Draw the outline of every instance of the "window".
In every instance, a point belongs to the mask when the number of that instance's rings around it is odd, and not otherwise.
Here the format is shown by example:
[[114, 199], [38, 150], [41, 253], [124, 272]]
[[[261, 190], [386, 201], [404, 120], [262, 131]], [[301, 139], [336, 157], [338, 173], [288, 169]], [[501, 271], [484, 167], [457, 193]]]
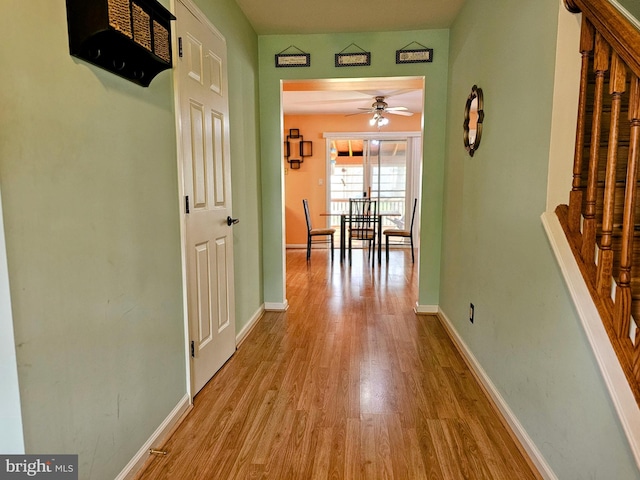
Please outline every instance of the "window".
[[[335, 214], [348, 212], [350, 198], [368, 196], [379, 200], [379, 212], [399, 212], [399, 217], [386, 217], [382, 227], [409, 228], [404, 219], [410, 218], [413, 199], [419, 197], [419, 191], [421, 166], [421, 147], [419, 134], [386, 134], [354, 133], [350, 134], [325, 134], [327, 141], [328, 163], [327, 188], [328, 210]], [[339, 217], [332, 217], [332, 226], [337, 227], [339, 223]]]

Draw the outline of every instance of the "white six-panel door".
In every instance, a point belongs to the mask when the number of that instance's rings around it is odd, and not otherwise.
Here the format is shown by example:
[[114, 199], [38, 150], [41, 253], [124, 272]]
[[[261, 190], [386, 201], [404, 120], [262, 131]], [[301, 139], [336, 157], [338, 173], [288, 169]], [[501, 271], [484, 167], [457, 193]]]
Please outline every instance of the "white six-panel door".
[[229, 144], [229, 116], [226, 62], [226, 41], [189, 0], [178, 0], [176, 4], [176, 30], [182, 55], [177, 60], [180, 126], [180, 144], [186, 212], [185, 221], [186, 231], [187, 293], [192, 371], [193, 395], [199, 391], [235, 351], [235, 336], [232, 226], [228, 225], [227, 218], [232, 216]]

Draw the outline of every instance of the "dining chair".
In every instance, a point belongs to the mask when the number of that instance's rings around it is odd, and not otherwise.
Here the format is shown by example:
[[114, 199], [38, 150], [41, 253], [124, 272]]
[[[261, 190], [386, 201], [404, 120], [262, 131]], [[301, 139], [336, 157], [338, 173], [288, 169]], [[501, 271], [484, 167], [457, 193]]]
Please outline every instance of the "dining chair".
[[311, 254], [312, 237], [330, 237], [330, 240], [323, 240], [320, 242], [312, 242], [315, 243], [330, 243], [331, 247], [331, 258], [333, 261], [334, 255], [334, 237], [335, 229], [331, 228], [313, 228], [307, 199], [303, 199], [303, 204], [307, 227], [307, 254], [306, 258], [309, 262]]
[[372, 249], [375, 253], [376, 225], [378, 220], [377, 209], [377, 201], [369, 198], [353, 198], [349, 200], [348, 232], [349, 242], [348, 240], [349, 262], [351, 265], [352, 259], [352, 240], [358, 240], [369, 244], [368, 258], [371, 258]]
[[414, 226], [414, 222], [417, 204], [417, 198], [414, 200], [410, 226], [408, 230], [394, 228], [386, 229], [383, 232], [385, 239], [386, 261], [389, 262], [389, 237], [401, 237], [410, 239], [411, 249], [412, 262], [415, 263], [414, 256], [413, 230]]

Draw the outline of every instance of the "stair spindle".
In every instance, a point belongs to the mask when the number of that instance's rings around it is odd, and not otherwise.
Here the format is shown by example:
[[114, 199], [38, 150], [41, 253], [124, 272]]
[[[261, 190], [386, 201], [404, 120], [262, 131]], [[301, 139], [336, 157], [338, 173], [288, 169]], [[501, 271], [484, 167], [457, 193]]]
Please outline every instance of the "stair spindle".
[[582, 212], [582, 207], [583, 191], [581, 179], [585, 131], [586, 109], [587, 105], [588, 81], [590, 57], [594, 47], [594, 42], [595, 34], [593, 25], [583, 16], [581, 31], [580, 44], [580, 50], [582, 61], [578, 110], [576, 135], [574, 157], [572, 189], [570, 193], [568, 222], [570, 230], [575, 233], [580, 232], [580, 220]]
[[626, 89], [626, 80], [627, 72], [624, 64], [614, 51], [611, 61], [610, 86], [609, 92], [612, 98], [610, 128], [609, 135], [605, 181], [602, 226], [602, 233], [598, 261], [597, 290], [602, 297], [607, 297], [610, 291], [613, 268], [613, 259], [612, 240], [614, 217], [616, 173], [617, 164], [619, 129], [622, 95]]
[[600, 34], [596, 33], [594, 60], [595, 81], [594, 106], [590, 144], [586, 198], [583, 214], [584, 219], [583, 224], [581, 254], [586, 264], [593, 264], [595, 260], [596, 228], [596, 208], [600, 142], [605, 76], [609, 68], [610, 47]]
[[631, 274], [634, 226], [634, 216], [637, 190], [638, 158], [640, 151], [640, 81], [637, 76], [633, 75], [630, 87], [629, 113], [630, 129], [630, 142], [625, 191], [622, 232], [622, 243], [620, 261], [620, 271], [616, 289], [614, 321], [618, 338], [628, 337], [630, 324], [631, 310]]

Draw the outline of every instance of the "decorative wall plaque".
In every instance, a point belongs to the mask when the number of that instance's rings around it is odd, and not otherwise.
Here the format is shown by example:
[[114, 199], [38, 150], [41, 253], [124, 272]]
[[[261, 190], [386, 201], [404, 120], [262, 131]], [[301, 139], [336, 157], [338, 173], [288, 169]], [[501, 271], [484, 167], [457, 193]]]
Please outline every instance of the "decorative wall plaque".
[[[367, 52], [355, 44], [353, 43], [347, 47], [340, 52], [335, 55], [335, 67], [356, 66], [369, 66], [371, 63], [371, 52]], [[359, 50], [358, 52], [353, 52], [349, 53], [345, 52], [352, 46]]]
[[[290, 67], [310, 67], [310, 54], [304, 52], [295, 46], [291, 45], [286, 49], [279, 53], [275, 54], [275, 68]], [[299, 51], [297, 53], [284, 53], [293, 48]]]
[[[428, 48], [416, 42], [412, 42], [412, 43], [396, 51], [396, 64], [415, 63], [428, 63], [433, 61], [433, 48]], [[421, 48], [406, 49], [413, 44], [415, 44]]]

